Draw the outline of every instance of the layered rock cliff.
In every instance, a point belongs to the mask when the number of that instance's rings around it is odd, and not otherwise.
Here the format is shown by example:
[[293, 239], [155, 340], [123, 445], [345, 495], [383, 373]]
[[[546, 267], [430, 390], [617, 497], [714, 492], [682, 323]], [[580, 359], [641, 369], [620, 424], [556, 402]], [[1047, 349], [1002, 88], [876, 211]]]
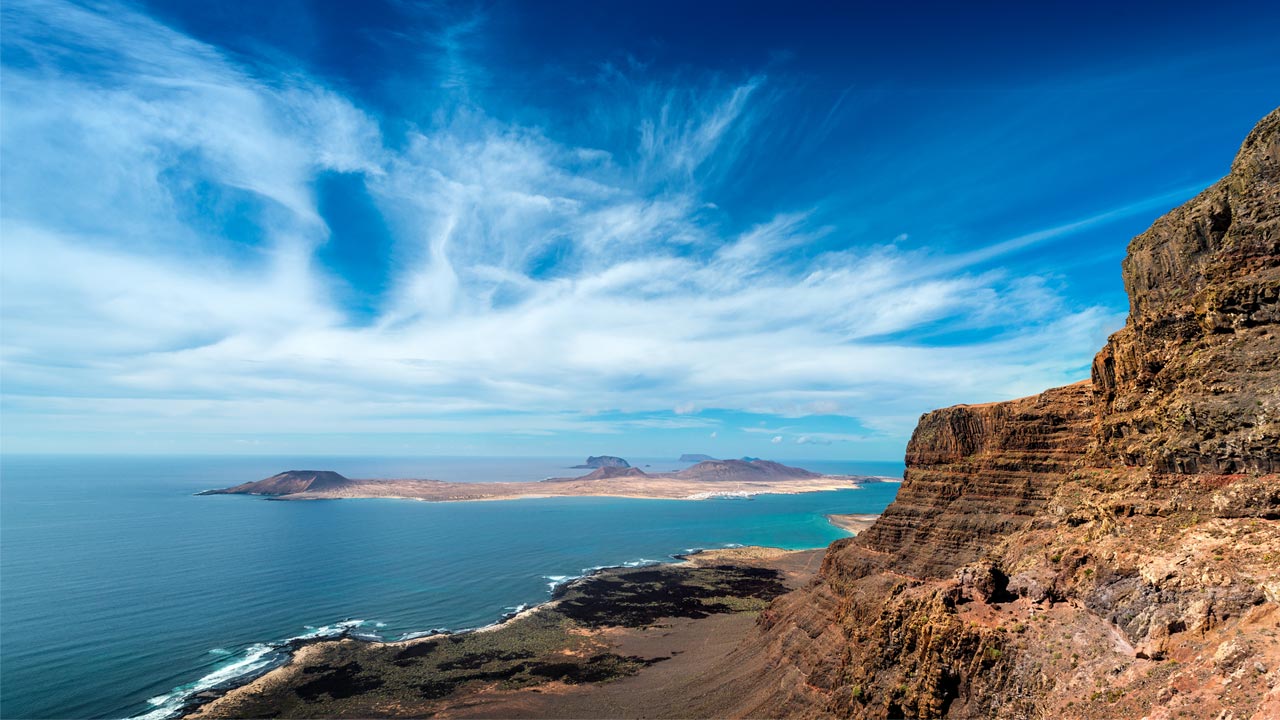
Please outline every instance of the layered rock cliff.
[[906, 450], [907, 470], [898, 498], [870, 530], [830, 547], [818, 580], [774, 603], [761, 617], [759, 645], [777, 682], [743, 691], [737, 713], [750, 715], [889, 717], [1280, 718], [1280, 475], [1280, 368], [1280, 115], [1270, 113], [1245, 140], [1228, 176], [1133, 239], [1122, 270], [1131, 305], [1128, 322], [1097, 355], [1090, 380], [1014, 401], [942, 409], [924, 415]]

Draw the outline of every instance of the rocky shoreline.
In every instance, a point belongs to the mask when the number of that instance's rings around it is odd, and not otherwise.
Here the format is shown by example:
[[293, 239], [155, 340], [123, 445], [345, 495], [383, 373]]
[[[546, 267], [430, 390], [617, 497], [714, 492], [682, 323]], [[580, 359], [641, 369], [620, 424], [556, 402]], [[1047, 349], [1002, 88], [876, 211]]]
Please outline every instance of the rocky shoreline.
[[280, 649], [292, 655], [288, 661], [193, 696], [180, 710], [184, 718], [411, 714], [430, 712], [497, 691], [588, 685], [631, 676], [672, 656], [623, 655], [611, 651], [610, 633], [640, 632], [676, 618], [693, 622], [724, 613], [758, 613], [769, 601], [791, 589], [816, 571], [821, 551], [789, 551], [757, 546], [692, 552], [672, 557], [678, 562], [636, 567], [602, 568], [559, 585], [548, 602], [503, 616], [498, 622], [482, 628], [391, 642], [364, 639], [345, 631], [340, 636], [291, 641]]

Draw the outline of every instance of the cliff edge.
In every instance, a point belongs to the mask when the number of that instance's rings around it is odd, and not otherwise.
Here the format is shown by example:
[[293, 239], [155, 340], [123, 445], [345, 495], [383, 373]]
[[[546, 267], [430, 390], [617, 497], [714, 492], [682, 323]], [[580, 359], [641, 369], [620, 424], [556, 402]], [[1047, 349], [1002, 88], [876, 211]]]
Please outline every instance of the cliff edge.
[[1280, 114], [1278, 109], [1263, 119], [1245, 141], [1227, 176], [1132, 240], [1122, 271], [1131, 306], [1128, 321], [1096, 356], [1091, 379], [1019, 400], [936, 410], [923, 416], [906, 450], [907, 468], [900, 494], [876, 524], [860, 535], [831, 545], [818, 577], [803, 589], [780, 598], [761, 617], [757, 651], [768, 658], [770, 683], [740, 689], [735, 715], [778, 716], [1029, 718], [1249, 718], [1280, 717], [1280, 476], [1280, 340]]

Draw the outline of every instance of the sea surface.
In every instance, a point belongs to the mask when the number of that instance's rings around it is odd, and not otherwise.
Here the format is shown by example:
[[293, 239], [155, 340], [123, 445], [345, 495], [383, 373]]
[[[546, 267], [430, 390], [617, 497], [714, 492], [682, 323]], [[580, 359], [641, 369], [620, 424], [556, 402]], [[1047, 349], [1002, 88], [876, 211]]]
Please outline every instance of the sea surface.
[[[555, 584], [602, 566], [663, 561], [689, 549], [758, 544], [798, 549], [820, 547], [847, 534], [825, 522], [825, 513], [878, 513], [894, 498], [897, 483], [870, 484], [859, 490], [694, 501], [564, 498], [454, 503], [377, 500], [274, 502], [248, 496], [193, 496], [198, 491], [256, 480], [288, 469], [332, 469], [354, 478], [406, 477], [475, 482], [529, 480], [587, 472], [566, 470], [581, 458], [514, 458], [44, 457], [11, 455], [0, 458], [0, 717], [12, 718], [168, 717], [192, 693], [282, 661], [282, 643], [291, 638], [347, 632], [392, 640], [441, 628], [457, 630], [485, 626], [518, 608], [547, 600]], [[901, 476], [901, 463], [790, 462], [825, 473]], [[633, 464], [657, 472], [686, 466], [671, 461], [632, 459]]]

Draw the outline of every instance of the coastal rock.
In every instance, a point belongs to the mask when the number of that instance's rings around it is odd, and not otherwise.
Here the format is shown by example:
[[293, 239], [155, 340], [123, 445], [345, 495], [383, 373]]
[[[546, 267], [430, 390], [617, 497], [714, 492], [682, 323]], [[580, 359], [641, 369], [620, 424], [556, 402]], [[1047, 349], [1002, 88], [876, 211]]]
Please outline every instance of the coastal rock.
[[627, 468], [632, 466], [624, 459], [614, 456], [589, 456], [584, 464], [573, 466], [574, 469], [593, 469], [610, 467], [613, 468]]
[[727, 713], [740, 716], [1029, 718], [1280, 717], [1280, 698], [1263, 675], [1280, 661], [1280, 607], [1274, 600], [1280, 581], [1280, 380], [1280, 116], [1277, 109], [1246, 138], [1228, 176], [1133, 239], [1122, 270], [1130, 301], [1130, 318], [1097, 355], [1089, 380], [1017, 400], [942, 409], [923, 415], [906, 451], [907, 470], [898, 497], [869, 530], [831, 545], [815, 582], [774, 602], [762, 615], [755, 649], [768, 656], [773, 678], [804, 678], [762, 691], [738, 687], [742, 701]]

